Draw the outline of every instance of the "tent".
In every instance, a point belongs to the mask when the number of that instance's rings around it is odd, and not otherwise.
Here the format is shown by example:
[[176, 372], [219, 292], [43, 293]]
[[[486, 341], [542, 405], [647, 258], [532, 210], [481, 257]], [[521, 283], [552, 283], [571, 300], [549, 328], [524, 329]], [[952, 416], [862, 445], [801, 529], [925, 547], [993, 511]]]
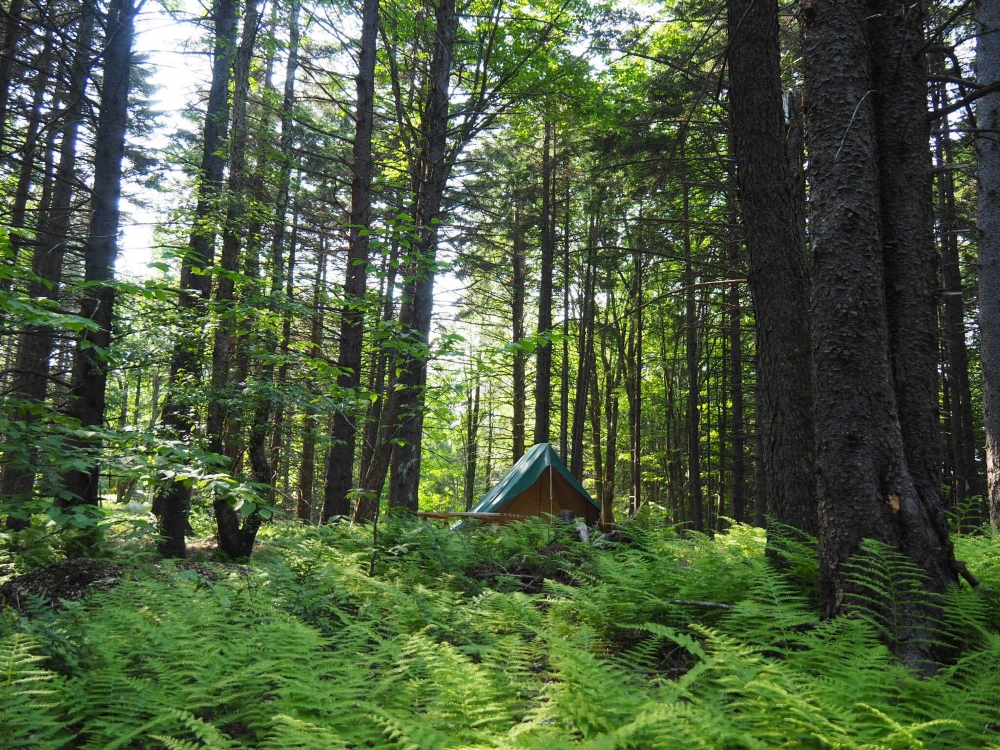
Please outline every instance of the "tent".
[[601, 508], [571, 473], [550, 444], [541, 443], [535, 445], [520, 458], [505, 476], [470, 509], [469, 515], [490, 513], [519, 518], [544, 514], [559, 515], [560, 511], [569, 510], [592, 526], [600, 519]]

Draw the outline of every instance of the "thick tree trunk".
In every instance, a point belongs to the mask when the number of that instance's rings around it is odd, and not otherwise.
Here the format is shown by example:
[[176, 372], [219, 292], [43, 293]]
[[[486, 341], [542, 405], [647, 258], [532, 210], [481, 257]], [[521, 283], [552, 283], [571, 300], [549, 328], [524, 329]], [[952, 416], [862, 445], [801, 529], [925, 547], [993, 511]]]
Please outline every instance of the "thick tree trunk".
[[[127, 123], [134, 25], [137, 8], [135, 0], [113, 0], [108, 10], [105, 25], [106, 34], [99, 116], [95, 136], [94, 176], [91, 197], [91, 216], [84, 252], [84, 288], [80, 316], [95, 323], [95, 329], [81, 332], [74, 353], [68, 413], [86, 427], [100, 427], [104, 423], [108, 361], [107, 354], [111, 345], [115, 288], [113, 284], [119, 226], [119, 205]], [[93, 463], [87, 469], [70, 471], [65, 478], [66, 489], [86, 505], [96, 505], [99, 500], [99, 464]]]
[[[539, 225], [541, 237], [541, 255], [538, 324], [538, 335], [550, 335], [552, 327], [552, 306], [553, 284], [554, 239], [551, 198], [551, 187], [553, 171], [553, 160], [551, 155], [553, 126], [546, 120], [544, 127], [542, 170], [542, 203]], [[550, 439], [552, 344], [539, 341], [536, 351], [535, 411], [534, 444], [547, 443]]]
[[[978, 201], [980, 326], [982, 339], [982, 369], [983, 373], [986, 446], [987, 489], [991, 524], [1000, 531], [1000, 137], [1000, 93], [995, 92], [980, 99], [977, 104]], [[986, 86], [1000, 81], [1000, 7], [991, 0], [978, 0], [976, 12], [978, 31], [976, 64], [980, 84]]]
[[[235, 275], [239, 268], [243, 222], [246, 210], [246, 148], [248, 135], [247, 108], [251, 62], [258, 30], [259, 8], [256, 0], [248, 0], [244, 15], [242, 37], [236, 54], [232, 106], [232, 134], [229, 151], [230, 167], [227, 208], [223, 236], [220, 269], [214, 298], [217, 314], [217, 321], [213, 344], [211, 381], [206, 431], [210, 451], [221, 457], [225, 452], [225, 429], [228, 419], [227, 403], [230, 389], [230, 363], [234, 325]], [[217, 496], [213, 502], [217, 523], [219, 550], [231, 559], [248, 558], [262, 519], [257, 512], [251, 512], [241, 523], [240, 512], [234, 509], [228, 498]]]
[[[858, 21], [872, 11], [860, 0], [814, 0], [804, 12], [804, 48], [808, 134], [811, 171], [813, 262], [813, 368], [819, 508], [820, 585], [827, 617], [849, 610], [854, 586], [843, 565], [858, 550], [862, 538], [873, 538], [898, 549], [926, 573], [929, 589], [939, 591], [956, 579], [949, 541], [925, 503], [909, 470], [893, 385], [883, 262], [875, 104], [869, 47], [882, 43], [867, 37]], [[928, 657], [926, 643], [921, 643], [923, 612], [903, 606], [899, 614], [904, 623], [898, 639], [902, 657], [918, 665]]]
[[[203, 130], [203, 143], [194, 222], [187, 249], [181, 263], [178, 307], [194, 328], [194, 335], [184, 336], [175, 344], [171, 359], [168, 394], [163, 407], [162, 423], [174, 432], [179, 440], [190, 442], [196, 420], [191, 407], [177, 391], [200, 376], [206, 306], [211, 290], [211, 276], [205, 272], [214, 262], [216, 230], [215, 214], [222, 189], [226, 159], [223, 150], [229, 124], [229, 86], [235, 49], [236, 21], [236, 0], [216, 0], [212, 10], [215, 36], [211, 82]], [[159, 520], [159, 532], [164, 539], [158, 545], [163, 556], [183, 558], [186, 553], [185, 535], [189, 527], [188, 515], [191, 499], [191, 487], [185, 482], [169, 479], [157, 493], [153, 509]]]
[[761, 435], [764, 487], [769, 513], [778, 521], [815, 535], [817, 523], [813, 473], [813, 429], [810, 360], [808, 270], [805, 245], [802, 195], [790, 167], [783, 116], [776, 0], [728, 0], [730, 39], [728, 59], [732, 84], [730, 94], [734, 156], [749, 260], [748, 279], [756, 306], [758, 403], [757, 428]]
[[373, 109], [375, 81], [376, 47], [379, 19], [379, 0], [364, 0], [362, 12], [362, 27], [357, 85], [357, 103], [353, 152], [353, 171], [349, 242], [345, 283], [343, 288], [345, 303], [341, 313], [341, 325], [338, 386], [343, 395], [340, 399], [342, 406], [334, 411], [322, 516], [324, 522], [335, 516], [348, 516], [352, 510], [349, 495], [352, 486], [357, 431], [355, 424], [359, 416], [350, 405], [361, 383], [362, 351], [365, 314], [364, 302], [369, 262], [369, 238], [371, 207]]
[[920, 4], [904, 0], [868, 0], [868, 38], [872, 40], [874, 104], [886, 304], [893, 381], [907, 464], [925, 513], [933, 525], [943, 548], [950, 549], [941, 493], [942, 474], [939, 429], [938, 370], [938, 255], [934, 240], [933, 191], [931, 167], [927, 72], [924, 62], [923, 16]]

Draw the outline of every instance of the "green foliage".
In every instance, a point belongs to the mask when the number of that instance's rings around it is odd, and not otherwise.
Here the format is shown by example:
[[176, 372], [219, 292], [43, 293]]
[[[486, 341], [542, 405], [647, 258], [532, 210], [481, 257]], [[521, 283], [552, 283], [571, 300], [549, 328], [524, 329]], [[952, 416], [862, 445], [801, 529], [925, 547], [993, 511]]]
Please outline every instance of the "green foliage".
[[0, 728], [0, 750], [39, 750], [60, 747], [68, 736], [65, 723], [54, 709], [59, 704], [54, 674], [40, 667], [43, 657], [36, 653], [35, 644], [25, 635], [15, 634], [0, 641]]
[[[761, 531], [737, 525], [717, 538], [681, 534], [653, 519], [639, 519], [629, 530], [632, 542], [583, 546], [542, 521], [494, 528], [472, 525], [456, 533], [425, 523], [389, 518], [374, 575], [368, 575], [372, 549], [370, 528], [271, 526], [252, 568], [164, 565], [35, 625], [23, 621], [0, 642], [0, 711], [17, 712], [22, 739], [2, 747], [58, 747], [61, 741], [85, 748], [160, 748], [186, 750], [374, 748], [385, 750], [448, 748], [515, 750], [691, 748], [971, 748], [995, 745], [1000, 717], [1000, 639], [990, 597], [957, 590], [941, 603], [944, 628], [969, 635], [970, 651], [932, 677], [920, 677], [903, 668], [886, 645], [887, 612], [821, 622], [795, 563], [765, 557]], [[855, 563], [857, 589], [915, 597], [909, 572], [888, 573], [899, 562], [878, 545], [869, 545]], [[968, 560], [996, 559], [996, 540], [982, 536], [960, 540]], [[532, 569], [549, 580], [543, 593], [526, 593], [510, 571]], [[75, 656], [61, 660], [60, 674], [43, 671], [40, 659], [58, 648]], [[790, 554], [803, 557], [807, 541]]]

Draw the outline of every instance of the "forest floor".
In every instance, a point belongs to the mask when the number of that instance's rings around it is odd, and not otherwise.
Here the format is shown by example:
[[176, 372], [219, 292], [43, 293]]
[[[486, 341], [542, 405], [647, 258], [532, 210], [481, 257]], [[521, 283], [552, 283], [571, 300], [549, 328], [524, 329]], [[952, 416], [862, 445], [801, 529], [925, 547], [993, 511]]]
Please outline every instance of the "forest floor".
[[[619, 541], [582, 544], [569, 530], [538, 522], [450, 531], [428, 523], [390, 520], [374, 544], [370, 528], [347, 526], [313, 529], [285, 524], [268, 526], [251, 562], [239, 566], [207, 560], [205, 544], [186, 561], [160, 561], [144, 543], [107, 540], [108, 559], [11, 558], [0, 591], [0, 750], [48, 748], [254, 748], [535, 749], [592, 748], [1000, 748], [1000, 539], [987, 534], [956, 537], [959, 554], [984, 584], [977, 590], [957, 586], [942, 599], [933, 599], [920, 588], [919, 574], [884, 548], [869, 556], [858, 581], [889, 608], [856, 602], [853, 616], [822, 623], [817, 595], [815, 548], [807, 542], [779, 539], [780, 570], [763, 553], [763, 532], [741, 525], [714, 537], [681, 532], [650, 514], [631, 523]], [[901, 608], [931, 603], [941, 612], [934, 637], [952, 646], [957, 658], [932, 677], [915, 676], [893, 658], [894, 616]]]

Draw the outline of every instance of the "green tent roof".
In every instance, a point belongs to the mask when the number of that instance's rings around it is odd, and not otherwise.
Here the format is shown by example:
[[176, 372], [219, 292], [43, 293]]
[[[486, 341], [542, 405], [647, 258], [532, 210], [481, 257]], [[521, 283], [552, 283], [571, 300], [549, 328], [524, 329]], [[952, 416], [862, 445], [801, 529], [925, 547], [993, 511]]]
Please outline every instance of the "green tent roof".
[[471, 508], [469, 512], [484, 513], [499, 512], [508, 503], [535, 483], [549, 467], [557, 471], [595, 508], [600, 511], [600, 507], [572, 474], [549, 443], [539, 443], [530, 448], [515, 464], [505, 476], [493, 487]]

